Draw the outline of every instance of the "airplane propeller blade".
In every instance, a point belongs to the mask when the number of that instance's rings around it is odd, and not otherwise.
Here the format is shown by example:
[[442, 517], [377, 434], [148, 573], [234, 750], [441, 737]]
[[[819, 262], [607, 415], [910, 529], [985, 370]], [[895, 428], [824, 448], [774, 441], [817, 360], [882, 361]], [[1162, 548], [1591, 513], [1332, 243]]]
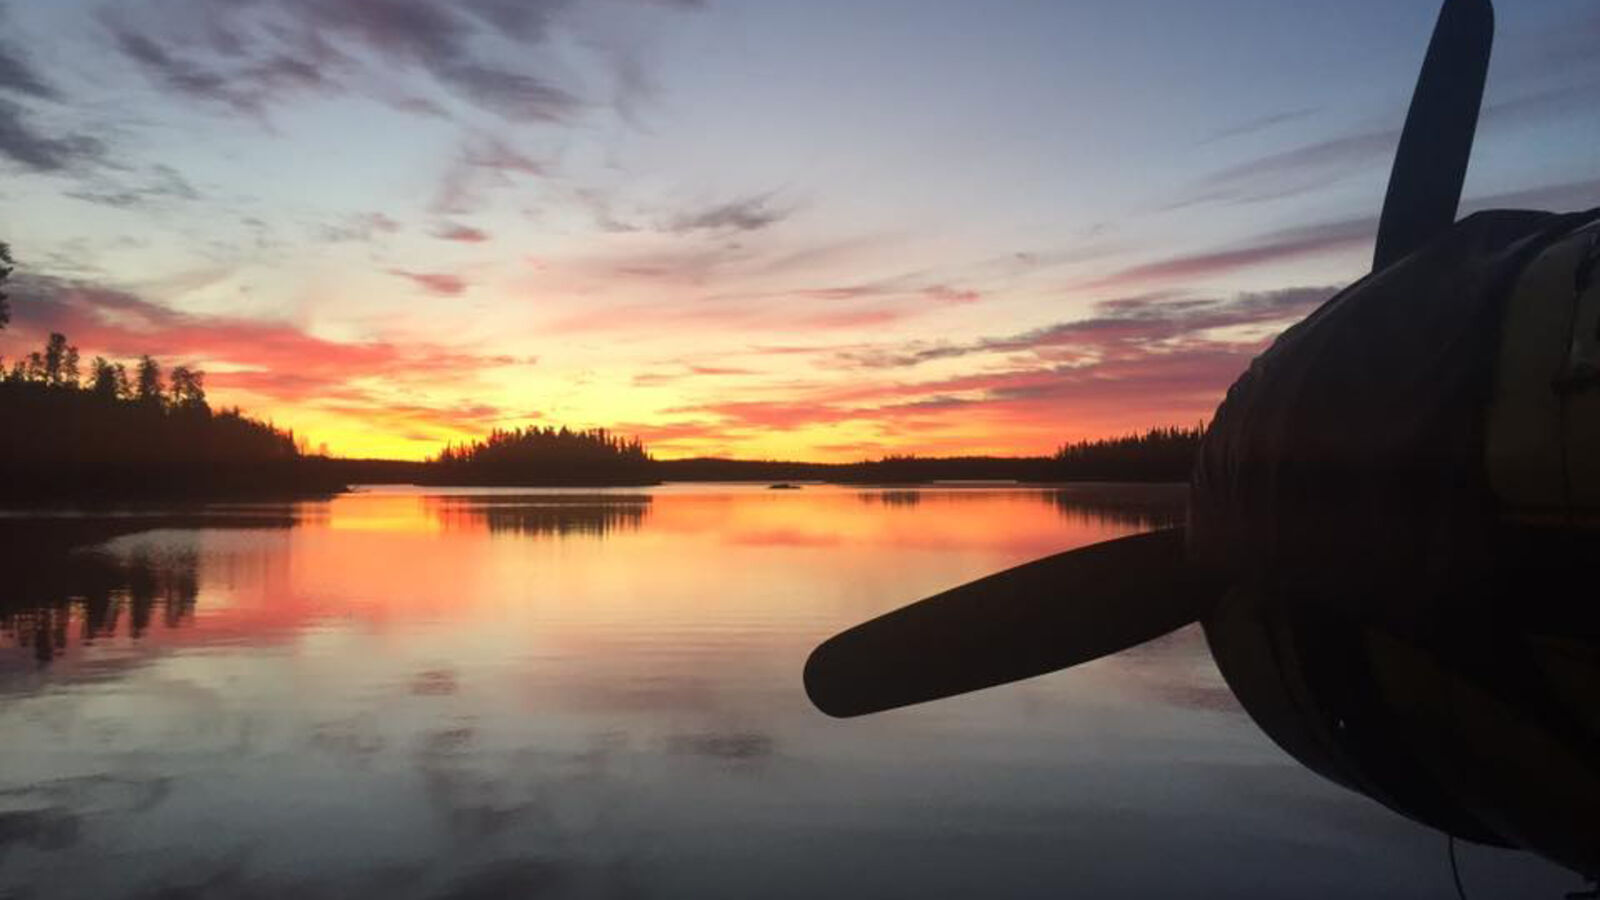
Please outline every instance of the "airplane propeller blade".
[[1376, 272], [1403, 258], [1454, 223], [1476, 128], [1493, 41], [1494, 13], [1490, 0], [1446, 0], [1438, 18], [1415, 90], [1395, 158], [1378, 230], [1373, 267]]
[[819, 709], [834, 717], [856, 716], [945, 697], [1035, 676], [1105, 656], [1160, 636], [1196, 620], [1210, 608], [1221, 591], [1220, 580], [1187, 564], [1182, 528], [1135, 535], [1053, 555], [977, 580], [899, 609], [838, 634], [816, 648], [806, 663], [804, 678], [807, 694]]

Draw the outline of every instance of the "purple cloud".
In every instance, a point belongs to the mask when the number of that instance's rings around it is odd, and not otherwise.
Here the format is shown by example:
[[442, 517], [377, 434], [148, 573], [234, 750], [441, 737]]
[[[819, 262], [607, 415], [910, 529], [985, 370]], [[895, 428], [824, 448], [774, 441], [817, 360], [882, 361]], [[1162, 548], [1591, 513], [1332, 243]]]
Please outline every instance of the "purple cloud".
[[[349, 90], [391, 82], [393, 70], [417, 69], [464, 102], [515, 121], [566, 121], [585, 103], [552, 77], [559, 68], [540, 65], [556, 17], [580, 0], [255, 0], [166, 0], [157, 4], [105, 6], [100, 16], [115, 49], [157, 84], [177, 94], [255, 114], [310, 90]], [[9, 56], [0, 55], [0, 88], [9, 80], [31, 85], [17, 67], [6, 68]], [[393, 105], [437, 113], [437, 107], [413, 97], [390, 97]], [[375, 63], [388, 71], [373, 72]]]
[[39, 130], [22, 106], [0, 97], [0, 156], [29, 169], [40, 172], [55, 172], [73, 169], [85, 164], [101, 162], [105, 153], [105, 145], [97, 139], [81, 135], [52, 136]]

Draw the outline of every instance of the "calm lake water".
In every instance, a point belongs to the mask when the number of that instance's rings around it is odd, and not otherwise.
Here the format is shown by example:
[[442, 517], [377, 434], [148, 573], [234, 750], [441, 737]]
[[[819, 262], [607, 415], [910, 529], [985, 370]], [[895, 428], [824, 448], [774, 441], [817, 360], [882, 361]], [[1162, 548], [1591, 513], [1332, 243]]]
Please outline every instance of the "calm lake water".
[[[808, 650], [837, 629], [1006, 565], [1171, 521], [1184, 496], [1178, 487], [844, 489], [681, 485], [647, 490], [530, 492], [375, 489], [320, 502], [159, 510], [78, 519], [0, 514], [8, 577], [0, 590], [0, 898], [235, 897], [1454, 897], [1444, 838], [1305, 772], [1254, 728], [1225, 688], [1195, 628], [1068, 672], [921, 707], [850, 721], [832, 721], [809, 706], [799, 676]], [[1557, 896], [1577, 880], [1522, 855], [1463, 846], [1461, 871], [1471, 898]]]

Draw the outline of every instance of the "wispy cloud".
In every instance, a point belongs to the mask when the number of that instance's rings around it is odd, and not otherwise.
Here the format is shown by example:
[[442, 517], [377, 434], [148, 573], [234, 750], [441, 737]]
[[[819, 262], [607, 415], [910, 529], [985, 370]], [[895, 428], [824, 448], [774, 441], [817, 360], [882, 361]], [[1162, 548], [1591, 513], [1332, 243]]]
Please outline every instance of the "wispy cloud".
[[1096, 315], [1006, 335], [956, 343], [913, 343], [896, 347], [867, 347], [839, 351], [836, 358], [841, 364], [865, 368], [905, 368], [932, 361], [984, 354], [1050, 351], [1090, 360], [1103, 358], [1108, 352], [1133, 353], [1162, 352], [1163, 343], [1218, 329], [1282, 323], [1302, 316], [1334, 294], [1337, 288], [1320, 286], [1290, 288], [1276, 291], [1243, 293], [1227, 298], [1173, 298], [1161, 292], [1100, 302], [1095, 308]]
[[[1077, 365], [1038, 363], [990, 372], [919, 382], [877, 382], [845, 389], [819, 389], [794, 398], [721, 401], [687, 405], [667, 412], [712, 423], [703, 429], [708, 437], [728, 438], [776, 432], [811, 431], [845, 425], [871, 429], [888, 438], [913, 434], [920, 452], [937, 452], [943, 445], [969, 452], [985, 449], [1012, 453], [1043, 440], [1045, 447], [1072, 436], [1144, 427], [1153, 422], [1191, 422], [1209, 416], [1227, 385], [1259, 350], [1259, 343], [1195, 340], [1162, 351], [1111, 357], [1098, 362]], [[950, 438], [947, 445], [940, 444], [940, 433]]]
[[489, 240], [488, 233], [478, 228], [456, 223], [443, 223], [432, 232], [433, 236], [442, 240], [463, 243], [482, 243]]
[[127, 171], [112, 172], [103, 170], [85, 176], [78, 187], [64, 192], [66, 196], [99, 205], [123, 209], [156, 207], [173, 202], [186, 202], [198, 200], [201, 196], [200, 191], [180, 173], [169, 166], [159, 164], [132, 178]]
[[[1168, 208], [1177, 208], [1212, 202], [1245, 202], [1277, 198], [1323, 187], [1337, 178], [1385, 164], [1393, 156], [1400, 137], [1403, 113], [1397, 113], [1391, 127], [1337, 136], [1273, 152], [1210, 173], [1188, 194], [1180, 197]], [[1532, 91], [1484, 105], [1480, 118], [1481, 130], [1510, 130], [1587, 109], [1600, 86], [1589, 75], [1582, 81]]]
[[1535, 186], [1489, 195], [1469, 196], [1463, 202], [1463, 210], [1516, 208], [1547, 209], [1558, 211], [1587, 209], [1600, 204], [1600, 177]]
[[445, 4], [423, 0], [317, 0], [187, 0], [137, 8], [126, 5], [106, 8], [100, 15], [116, 49], [162, 87], [181, 96], [255, 113], [310, 90], [351, 90], [371, 59], [392, 67], [418, 67], [463, 100], [499, 114], [527, 119], [560, 119], [576, 108], [576, 98], [535, 74], [481, 60], [474, 47], [484, 34], [527, 47], [543, 41], [546, 3], [530, 2], [514, 8], [500, 3]]
[[1265, 115], [1220, 129], [1198, 143], [1202, 145], [1258, 133], [1285, 123], [1301, 120], [1316, 114], [1319, 110], [1312, 108], [1299, 108]]
[[478, 402], [398, 403], [387, 398], [359, 393], [347, 400], [338, 399], [318, 404], [318, 409], [326, 413], [360, 419], [391, 434], [415, 441], [434, 443], [462, 434], [481, 434], [508, 423], [522, 423], [538, 418], [537, 413], [529, 413]]
[[[1124, 288], [1215, 276], [1305, 257], [1368, 246], [1374, 240], [1378, 223], [1376, 216], [1317, 223], [1266, 234], [1232, 247], [1159, 259], [1118, 270], [1075, 285], [1083, 289]], [[1463, 209], [1517, 208], [1579, 209], [1600, 203], [1600, 179], [1583, 179], [1575, 181], [1554, 183], [1495, 194], [1470, 196], [1463, 199]]]
[[758, 374], [758, 370], [742, 367], [681, 364], [677, 369], [641, 373], [633, 377], [632, 382], [635, 386], [656, 386], [678, 382], [692, 378], [742, 376], [750, 376]]
[[[60, 100], [59, 91], [45, 80], [34, 67], [29, 58], [24, 52], [9, 43], [0, 42], [0, 91], [41, 100]], [[4, 23], [4, 10], [0, 7], [0, 23]]]
[[808, 330], [831, 331], [864, 328], [913, 319], [947, 307], [981, 302], [983, 294], [973, 289], [923, 281], [915, 274], [855, 284], [777, 289], [765, 285], [741, 290], [751, 279], [750, 267], [761, 265], [753, 253], [720, 247], [634, 258], [624, 265], [616, 261], [601, 269], [613, 279], [645, 282], [698, 292], [689, 298], [595, 306], [554, 321], [549, 327], [556, 332], [635, 330], [644, 326], [803, 331]]
[[330, 242], [354, 241], [359, 242], [369, 241], [380, 235], [389, 235], [399, 233], [403, 227], [399, 221], [382, 212], [366, 212], [347, 216], [335, 223], [323, 226], [320, 230], [320, 239]]
[[1080, 283], [1077, 287], [1085, 289], [1120, 288], [1219, 275], [1277, 262], [1361, 246], [1373, 241], [1377, 225], [1376, 216], [1323, 223], [1280, 231], [1233, 247], [1160, 259], [1126, 268]]
[[[55, 133], [39, 124], [37, 115], [25, 104], [55, 104], [64, 99], [60, 91], [35, 66], [29, 54], [10, 41], [0, 41], [0, 157], [33, 171], [51, 173], [82, 169], [103, 159], [106, 149], [104, 142], [85, 135]], [[0, 5], [0, 28], [6, 27], [7, 9]]]
[[429, 210], [442, 215], [462, 215], [476, 212], [495, 192], [515, 185], [515, 177], [538, 177], [548, 173], [545, 165], [517, 148], [504, 137], [481, 133], [470, 135], [464, 139], [437, 186]]
[[[248, 113], [260, 113], [310, 91], [366, 92], [396, 106], [436, 116], [441, 109], [426, 98], [388, 94], [384, 86], [396, 73], [422, 72], [444, 91], [467, 104], [516, 122], [561, 122], [571, 119], [587, 102], [561, 80], [568, 77], [547, 46], [559, 18], [581, 0], [257, 0], [166, 0], [104, 7], [100, 17], [114, 48], [159, 86], [179, 96]], [[665, 8], [692, 9], [680, 4], [656, 3]]]
[[459, 276], [451, 273], [427, 272], [418, 272], [396, 269], [391, 273], [409, 280], [418, 286], [432, 293], [443, 296], [454, 296], [463, 293], [468, 286], [466, 281]]
[[0, 155], [26, 168], [39, 172], [58, 172], [76, 169], [87, 164], [101, 162], [106, 150], [104, 143], [95, 138], [84, 135], [51, 135], [41, 130], [21, 105], [0, 97]]
[[158, 17], [132, 15], [122, 7], [105, 9], [100, 18], [116, 50], [159, 86], [185, 98], [218, 104], [243, 113], [260, 114], [268, 106], [301, 92], [315, 90], [330, 91], [339, 87], [329, 74], [339, 61], [332, 49], [316, 41], [295, 46], [280, 33], [278, 40], [264, 45], [275, 48], [252, 56], [249, 48], [262, 45], [269, 37], [220, 31], [227, 27], [218, 8], [209, 9], [212, 47], [226, 52], [226, 59], [202, 57], [199, 51], [203, 46], [166, 34], [158, 36], [143, 29], [163, 21]]
[[727, 202], [682, 214], [672, 220], [666, 230], [681, 233], [700, 230], [746, 232], [761, 230], [781, 221], [789, 215], [789, 210], [775, 207], [769, 195], [757, 195]]

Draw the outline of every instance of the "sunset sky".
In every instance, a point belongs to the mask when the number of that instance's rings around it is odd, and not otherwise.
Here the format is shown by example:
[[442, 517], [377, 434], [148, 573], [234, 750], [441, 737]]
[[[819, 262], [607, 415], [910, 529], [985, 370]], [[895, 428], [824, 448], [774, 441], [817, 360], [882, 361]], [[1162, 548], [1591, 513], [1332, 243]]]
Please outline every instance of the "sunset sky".
[[[20, 263], [0, 353], [11, 359], [59, 329], [84, 352], [127, 360], [143, 353], [204, 368], [213, 405], [238, 404], [340, 454], [421, 457], [448, 442], [523, 423], [604, 426], [641, 436], [657, 454], [849, 459], [892, 453], [1045, 452], [1064, 441], [1203, 419], [1262, 342], [1365, 270], [1388, 165], [1438, 4], [1434, 0], [942, 2], [938, 0], [28, 0], [0, 8], [0, 233]], [[1592, 0], [1503, 1], [1481, 135], [1467, 185], [1468, 205], [1578, 209], [1600, 203], [1600, 13]]]

